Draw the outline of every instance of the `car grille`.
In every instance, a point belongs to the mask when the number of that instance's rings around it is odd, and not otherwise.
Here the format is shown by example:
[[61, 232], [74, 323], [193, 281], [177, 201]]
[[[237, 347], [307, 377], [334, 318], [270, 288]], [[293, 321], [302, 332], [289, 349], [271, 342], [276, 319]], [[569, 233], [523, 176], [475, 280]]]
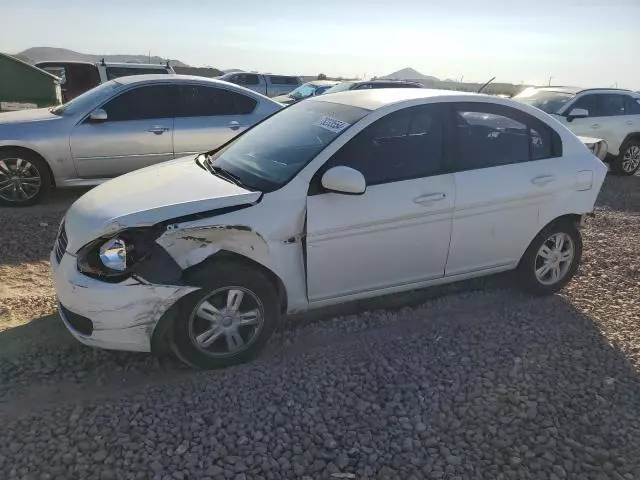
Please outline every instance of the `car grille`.
[[61, 224], [56, 241], [54, 245], [54, 251], [56, 262], [59, 264], [66, 250], [67, 246], [68, 240], [65, 229], [65, 225], [64, 220]]

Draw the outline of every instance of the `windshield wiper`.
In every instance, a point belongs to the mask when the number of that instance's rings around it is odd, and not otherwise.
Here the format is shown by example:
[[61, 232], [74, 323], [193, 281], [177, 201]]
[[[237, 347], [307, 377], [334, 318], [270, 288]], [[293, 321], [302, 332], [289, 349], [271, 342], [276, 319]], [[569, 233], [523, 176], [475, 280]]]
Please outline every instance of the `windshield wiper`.
[[214, 165], [210, 157], [207, 155], [202, 163], [209, 172], [234, 184], [240, 187], [250, 189], [252, 189], [243, 183], [241, 179], [236, 175], [225, 169], [221, 167]]

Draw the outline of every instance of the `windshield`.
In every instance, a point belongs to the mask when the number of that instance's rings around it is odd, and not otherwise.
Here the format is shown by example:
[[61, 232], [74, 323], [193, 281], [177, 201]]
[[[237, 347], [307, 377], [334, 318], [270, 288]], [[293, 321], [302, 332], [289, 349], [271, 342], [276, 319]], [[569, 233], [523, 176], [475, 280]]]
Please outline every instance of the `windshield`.
[[87, 91], [64, 104], [55, 107], [50, 110], [53, 113], [57, 115], [72, 115], [86, 110], [92, 107], [111, 94], [115, 90], [123, 84], [113, 80], [104, 83], [92, 89]]
[[574, 97], [574, 94], [562, 92], [543, 90], [526, 90], [513, 97], [513, 99], [534, 106], [547, 113], [552, 114], [557, 114], [566, 103]]
[[343, 91], [350, 90], [351, 88], [354, 84], [353, 82], [346, 82], [339, 84], [332, 87], [328, 89], [324, 92], [324, 94], [335, 93]]
[[277, 190], [290, 180], [325, 148], [353, 124], [365, 116], [369, 111], [357, 107], [320, 101], [305, 101], [284, 109], [252, 128], [222, 149], [209, 157], [213, 166], [218, 167], [228, 172], [249, 188], [267, 192]]
[[316, 86], [312, 84], [308, 83], [302, 85], [289, 93], [289, 96], [298, 99], [306, 98], [312, 96], [316, 90]]

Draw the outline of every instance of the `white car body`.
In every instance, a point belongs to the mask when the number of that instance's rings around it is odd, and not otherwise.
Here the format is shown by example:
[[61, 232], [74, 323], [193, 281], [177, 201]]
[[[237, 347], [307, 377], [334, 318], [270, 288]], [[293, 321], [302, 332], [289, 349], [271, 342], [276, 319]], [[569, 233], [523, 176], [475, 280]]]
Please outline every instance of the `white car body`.
[[[532, 239], [553, 220], [567, 215], [579, 217], [592, 211], [607, 169], [567, 128], [538, 109], [498, 97], [423, 89], [391, 89], [346, 92], [309, 99], [274, 115], [273, 120], [291, 110], [337, 104], [368, 110], [365, 115], [326, 146], [284, 186], [268, 193], [248, 190], [205, 172], [189, 157], [142, 169], [100, 185], [80, 198], [68, 211], [50, 261], [62, 317], [76, 338], [87, 345], [122, 350], [151, 351], [162, 320], [177, 300], [199, 288], [179, 281], [181, 272], [221, 252], [230, 252], [270, 272], [283, 288], [285, 313], [303, 312], [310, 309], [515, 269]], [[548, 126], [561, 139], [561, 156], [472, 170], [450, 171], [431, 176], [368, 186], [361, 196], [330, 193], [307, 195], [314, 177], [330, 158], [367, 126], [394, 112], [424, 105], [446, 105], [460, 103], [516, 110]], [[152, 280], [141, 273], [112, 284], [78, 271], [78, 250], [101, 237], [108, 238], [125, 229], [161, 225], [154, 247], [178, 266], [178, 278], [165, 281]], [[76, 330], [65, 312], [89, 318], [93, 323], [93, 332], [88, 336]]]

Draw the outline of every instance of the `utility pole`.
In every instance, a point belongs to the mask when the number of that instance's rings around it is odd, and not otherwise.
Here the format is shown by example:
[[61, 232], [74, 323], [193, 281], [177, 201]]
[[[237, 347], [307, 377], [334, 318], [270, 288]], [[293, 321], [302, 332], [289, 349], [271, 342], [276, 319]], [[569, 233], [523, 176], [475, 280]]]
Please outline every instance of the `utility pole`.
[[548, 86], [551, 86], [551, 81], [553, 77], [554, 76], [550, 76], [548, 82]]
[[148, 63], [151, 64], [151, 52], [149, 49], [148, 56]]

